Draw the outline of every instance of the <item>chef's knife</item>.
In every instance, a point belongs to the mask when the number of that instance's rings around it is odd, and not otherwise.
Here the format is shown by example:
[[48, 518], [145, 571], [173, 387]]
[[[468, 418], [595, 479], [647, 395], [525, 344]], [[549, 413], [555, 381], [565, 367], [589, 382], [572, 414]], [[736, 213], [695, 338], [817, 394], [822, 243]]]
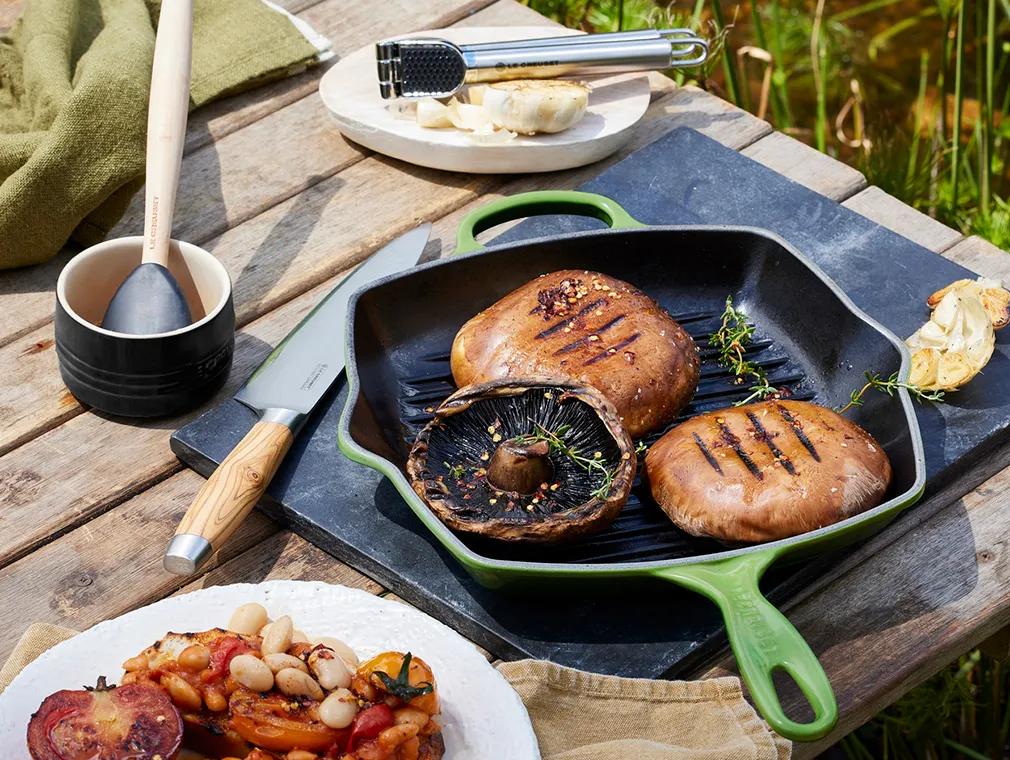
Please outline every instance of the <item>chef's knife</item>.
[[259, 420], [206, 481], [183, 518], [176, 533], [165, 551], [164, 568], [176, 574], [191, 574], [227, 540], [263, 494], [307, 417], [345, 367], [344, 340], [349, 298], [358, 288], [381, 277], [408, 269], [416, 263], [429, 237], [431, 227], [428, 223], [397, 238], [360, 265], [315, 307], [266, 359], [234, 397], [259, 415]]

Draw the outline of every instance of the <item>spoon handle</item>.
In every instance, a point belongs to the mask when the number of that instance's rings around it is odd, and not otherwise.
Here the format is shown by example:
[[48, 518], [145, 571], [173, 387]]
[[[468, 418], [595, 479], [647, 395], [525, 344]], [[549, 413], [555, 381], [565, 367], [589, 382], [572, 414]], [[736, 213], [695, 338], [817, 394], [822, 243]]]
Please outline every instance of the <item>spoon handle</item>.
[[188, 115], [191, 60], [193, 0], [162, 0], [154, 54], [147, 130], [145, 219], [143, 263], [157, 263], [167, 267], [173, 217]]

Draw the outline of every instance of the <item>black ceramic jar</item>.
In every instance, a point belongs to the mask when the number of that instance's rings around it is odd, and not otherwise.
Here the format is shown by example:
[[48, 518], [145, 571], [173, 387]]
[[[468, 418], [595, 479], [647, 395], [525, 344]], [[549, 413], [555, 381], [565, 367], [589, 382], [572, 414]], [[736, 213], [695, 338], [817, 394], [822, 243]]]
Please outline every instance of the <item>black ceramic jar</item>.
[[222, 386], [228, 375], [233, 354], [235, 321], [231, 281], [223, 265], [207, 251], [185, 242], [173, 241], [168, 266], [187, 299], [194, 322], [177, 331], [147, 335], [133, 335], [106, 330], [100, 326], [105, 310], [117, 288], [141, 261], [142, 238], [138, 236], [107, 241], [82, 251], [64, 267], [57, 284], [55, 323], [56, 348], [62, 380], [81, 403], [113, 415], [133, 417], [154, 417], [180, 414], [202, 403]]

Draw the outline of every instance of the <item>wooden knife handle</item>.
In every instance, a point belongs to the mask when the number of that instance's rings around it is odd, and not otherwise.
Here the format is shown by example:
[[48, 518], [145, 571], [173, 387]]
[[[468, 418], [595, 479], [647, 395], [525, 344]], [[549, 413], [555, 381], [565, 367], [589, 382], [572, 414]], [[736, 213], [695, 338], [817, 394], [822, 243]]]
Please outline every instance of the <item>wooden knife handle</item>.
[[224, 460], [204, 484], [183, 518], [176, 532], [176, 537], [185, 534], [202, 537], [216, 550], [228, 539], [253, 508], [264, 492], [293, 442], [293, 433], [287, 426], [275, 422], [259, 421], [255, 425]]

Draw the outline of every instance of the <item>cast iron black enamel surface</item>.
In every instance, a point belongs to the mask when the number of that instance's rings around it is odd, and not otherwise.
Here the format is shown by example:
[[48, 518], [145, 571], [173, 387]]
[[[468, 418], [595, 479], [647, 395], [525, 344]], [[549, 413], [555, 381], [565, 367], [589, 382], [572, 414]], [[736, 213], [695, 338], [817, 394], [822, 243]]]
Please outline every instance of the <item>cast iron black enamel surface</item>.
[[[666, 584], [626, 586], [620, 597], [573, 589], [564, 595], [514, 597], [479, 587], [428, 534], [389, 483], [377, 473], [343, 459], [337, 447], [336, 430], [346, 391], [340, 380], [298, 440], [273, 484], [268, 511], [290, 522], [301, 533], [502, 657], [539, 656], [572, 666], [649, 678], [681, 670], [720, 640], [721, 620], [707, 601]], [[583, 188], [611, 196], [641, 220], [655, 224], [725, 223], [758, 225], [777, 231], [825, 269], [863, 309], [902, 336], [912, 333], [926, 313], [914, 306], [939, 286], [970, 274], [964, 269], [688, 129], [678, 129], [615, 166]], [[921, 407], [919, 417], [926, 446], [930, 485], [945, 482], [972, 463], [971, 483], [1006, 465], [1005, 457], [992, 456], [1007, 440], [1010, 400], [1002, 390], [1010, 381], [1006, 335], [1000, 333], [995, 356], [984, 374], [942, 408]], [[423, 409], [453, 391], [447, 361], [449, 344], [457, 326], [446, 325], [438, 348], [408, 357], [400, 353], [370, 358], [372, 377], [400, 379], [374, 390], [405, 400], [383, 424], [423, 425]], [[205, 474], [219, 462], [255, 422], [252, 413], [231, 399], [173, 436], [173, 450]], [[754, 355], [770, 372], [772, 383], [794, 384], [801, 399], [818, 390], [802, 384], [789, 336], [759, 331]], [[846, 364], [834, 350], [833, 332], [847, 339], [843, 328], [805, 310], [788, 308], [781, 318], [816, 329], [811, 335], [822, 343], [820, 365], [844, 370], [844, 381], [856, 381], [866, 367]], [[630, 559], [635, 531], [653, 532], [660, 526], [654, 509], [633, 498], [611, 530], [622, 532], [613, 555]], [[699, 390], [688, 413], [725, 405], [726, 380], [706, 361]], [[775, 601], [809, 581], [821, 565], [778, 570], [762, 584]], [[529, 220], [507, 234], [512, 240], [595, 224], [565, 218]], [[688, 303], [670, 309], [693, 335], [706, 336], [719, 309], [700, 310]], [[654, 551], [704, 553], [712, 546], [690, 546], [671, 529], [657, 533], [641, 560]], [[668, 240], [652, 250], [653, 267], [661, 271], [663, 259], [681, 256], [704, 262], [707, 253]], [[600, 269], [609, 272], [622, 258], [623, 248], [600, 252]], [[763, 325], [767, 316], [744, 301], [741, 305]], [[743, 273], [754, 284], [765, 278], [760, 269]], [[725, 297], [714, 288], [706, 297]]]

